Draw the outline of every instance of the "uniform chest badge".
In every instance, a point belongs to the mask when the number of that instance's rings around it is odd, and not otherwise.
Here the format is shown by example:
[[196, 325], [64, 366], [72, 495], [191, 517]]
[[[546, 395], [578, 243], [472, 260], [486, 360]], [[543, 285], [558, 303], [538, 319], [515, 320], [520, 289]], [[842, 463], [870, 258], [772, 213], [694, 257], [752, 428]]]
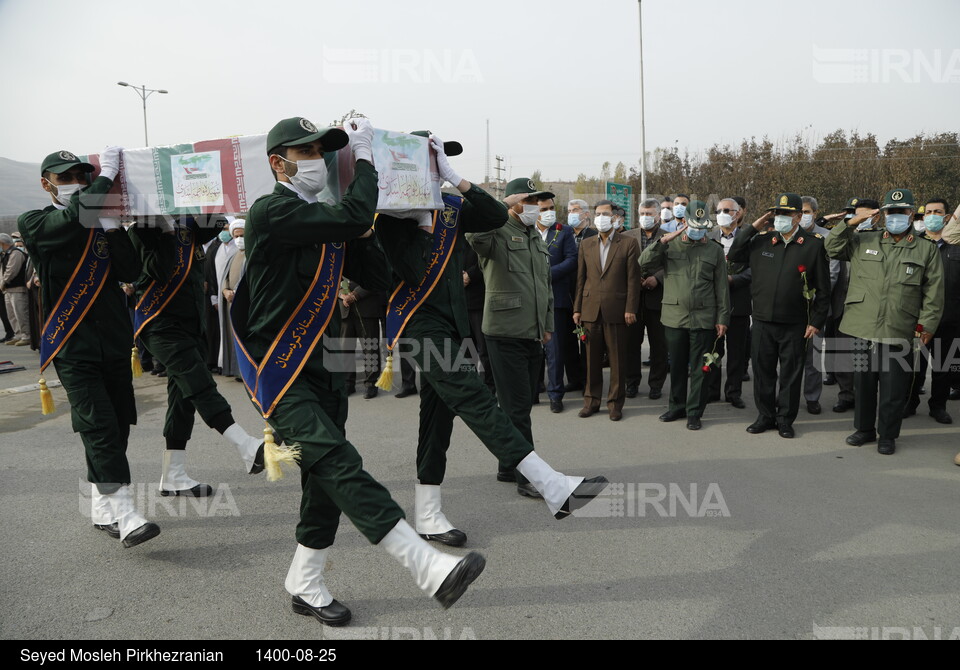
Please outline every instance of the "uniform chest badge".
[[797, 239], [797, 243], [798, 245], [802, 245], [804, 243], [805, 239], [804, 237], [800, 237]]
[[873, 249], [867, 249], [866, 248], [865, 253], [871, 255], [878, 255], [880, 251]]
[[512, 236], [511, 239], [511, 241], [516, 242], [523, 242], [523, 239], [525, 238], [518, 236]]
[[906, 269], [906, 273], [907, 275], [911, 275], [914, 274], [915, 268], [913, 267], [909, 267], [909, 265]]
[[762, 252], [762, 256], [766, 257], [773, 258], [775, 257], [773, 253], [771, 252]]

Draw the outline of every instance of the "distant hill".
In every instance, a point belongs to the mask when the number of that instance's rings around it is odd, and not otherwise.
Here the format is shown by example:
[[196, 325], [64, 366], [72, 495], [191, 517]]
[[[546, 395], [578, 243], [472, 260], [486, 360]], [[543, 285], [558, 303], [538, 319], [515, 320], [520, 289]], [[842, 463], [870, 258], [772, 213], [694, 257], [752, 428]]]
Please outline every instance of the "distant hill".
[[19, 214], [25, 211], [44, 207], [50, 203], [50, 197], [40, 188], [40, 164], [15, 161], [0, 157], [0, 232], [10, 232], [14, 230], [16, 218]]

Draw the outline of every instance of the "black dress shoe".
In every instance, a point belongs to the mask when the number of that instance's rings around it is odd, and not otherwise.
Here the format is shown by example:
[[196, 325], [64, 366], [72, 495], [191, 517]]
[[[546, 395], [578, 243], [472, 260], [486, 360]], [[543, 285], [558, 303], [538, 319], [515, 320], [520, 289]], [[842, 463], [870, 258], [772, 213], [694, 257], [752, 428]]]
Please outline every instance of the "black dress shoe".
[[555, 515], [555, 519], [564, 519], [578, 509], [586, 505], [591, 500], [600, 494], [609, 484], [608, 480], [602, 476], [597, 476], [583, 481], [566, 500], [561, 508]]
[[823, 385], [832, 386], [837, 384], [836, 378], [834, 374], [828, 374], [823, 381]]
[[515, 470], [498, 470], [497, 475], [497, 482], [516, 482], [516, 477]]
[[213, 489], [209, 484], [199, 483], [190, 489], [171, 491], [161, 489], [159, 494], [163, 497], [176, 496], [209, 497], [213, 494]]
[[795, 437], [795, 432], [793, 427], [789, 424], [784, 421], [777, 423], [778, 433], [781, 438], [791, 439]]
[[452, 529], [442, 534], [420, 534], [420, 537], [428, 541], [434, 541], [448, 546], [457, 547], [463, 546], [466, 542], [467, 538], [464, 532], [457, 529]]
[[849, 445], [858, 447], [864, 444], [876, 441], [877, 439], [876, 431], [856, 431], [856, 432], [847, 437], [845, 441]]
[[751, 381], [751, 378], [749, 373], [744, 373], [742, 380], [743, 382], [747, 382]]
[[313, 607], [297, 596], [292, 596], [292, 609], [294, 613], [302, 615], [315, 617], [320, 623], [330, 626], [341, 626], [347, 624], [351, 619], [351, 611], [341, 603], [335, 599], [328, 605], [324, 607]]
[[952, 400], [960, 400], [960, 389], [956, 388], [952, 388], [947, 399]]
[[467, 588], [482, 572], [485, 566], [485, 558], [477, 552], [471, 552], [460, 561], [446, 578], [433, 597], [446, 609], [453, 605], [463, 594]]
[[686, 417], [686, 410], [680, 409], [675, 410], [669, 410], [663, 414], [658, 417], [661, 422], [672, 422], [677, 420]]
[[944, 424], [952, 424], [952, 417], [945, 409], [941, 408], [936, 408], [938, 409], [931, 410], [929, 414], [939, 423]]
[[776, 422], [771, 419], [763, 417], [758, 417], [758, 419], [752, 424], [746, 428], [746, 432], [753, 434], [760, 434], [765, 432], [765, 431], [776, 427]]
[[550, 400], [550, 409], [552, 413], [561, 413], [564, 408], [562, 400], [556, 399], [558, 400]]
[[642, 365], [644, 367], [650, 367], [651, 365], [652, 364], [650, 359], [648, 359], [644, 361], [643, 360]]
[[746, 405], [742, 398], [737, 397], [735, 398], [728, 399], [728, 402], [734, 407], [738, 409], [745, 409]]
[[115, 539], [120, 539], [120, 533], [117, 522], [114, 522], [110, 524], [94, 524], [95, 528], [106, 533], [111, 537]]
[[686, 427], [690, 430], [700, 430], [702, 426], [700, 417], [688, 417]]
[[165, 378], [167, 377], [167, 373], [165, 369], [158, 372], [151, 373], [161, 378]]
[[925, 387], [921, 387], [919, 390], [918, 394], [920, 395], [924, 395], [928, 392], [927, 391]]
[[831, 411], [838, 413], [842, 413], [854, 408], [855, 404], [853, 401], [845, 400], [839, 400], [836, 405], [835, 404]]
[[718, 402], [722, 399], [719, 393], [715, 394], [712, 394], [708, 397], [707, 402], [709, 403], [713, 403]]
[[822, 408], [819, 402], [815, 401], [807, 403], [807, 409], [808, 413], [814, 415], [818, 415], [822, 413]]
[[886, 455], [891, 455], [895, 453], [896, 447], [895, 439], [891, 438], [883, 438], [878, 441], [877, 450], [879, 454]]
[[413, 387], [404, 387], [394, 396], [397, 398], [403, 398], [418, 394], [417, 388]]
[[904, 408], [902, 416], [903, 418], [907, 418], [916, 415], [917, 411], [916, 405], [912, 407], [908, 406]]
[[518, 484], [517, 491], [519, 495], [526, 497], [538, 499], [543, 499], [542, 494], [530, 483], [528, 482], [523, 484]]
[[649, 393], [648, 397], [652, 400], [656, 400], [662, 398], [662, 390], [659, 388], [654, 389], [652, 388]]
[[625, 394], [626, 398], [630, 398], [631, 399], [637, 397], [638, 393], [638, 385], [628, 385], [625, 390]]
[[538, 405], [540, 404], [540, 400], [539, 393], [534, 396], [534, 397], [531, 403], [531, 405]]
[[265, 469], [264, 446], [262, 443], [256, 452], [254, 462], [248, 474], [260, 474]]
[[579, 391], [584, 389], [584, 385], [581, 383], [569, 383], [564, 386], [564, 392], [572, 392]]
[[152, 522], [148, 522], [127, 535], [122, 541], [125, 548], [129, 548], [138, 545], [151, 539], [160, 534], [160, 529], [158, 525]]
[[364, 395], [364, 399], [371, 399], [377, 397], [378, 393], [378, 388], [374, 386], [366, 388]]
[[349, 397], [355, 394], [357, 390], [353, 387], [351, 387], [346, 389], [346, 396]]

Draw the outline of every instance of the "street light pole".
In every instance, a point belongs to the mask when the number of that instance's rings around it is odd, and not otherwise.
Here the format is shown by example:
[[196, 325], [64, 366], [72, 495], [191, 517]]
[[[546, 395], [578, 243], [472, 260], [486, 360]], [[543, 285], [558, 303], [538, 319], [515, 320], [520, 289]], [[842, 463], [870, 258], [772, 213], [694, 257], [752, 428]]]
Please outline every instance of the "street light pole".
[[644, 92], [643, 69], [642, 26], [642, 0], [638, 0], [639, 28], [639, 55], [640, 77], [641, 129], [641, 203], [646, 200], [647, 196], [646, 181], [646, 160], [645, 137], [645, 107]]
[[169, 91], [162, 89], [149, 89], [144, 85], [137, 87], [126, 82], [117, 82], [118, 85], [131, 88], [133, 90], [142, 98], [143, 106], [144, 132], [144, 138], [145, 146], [149, 146], [147, 126], [146, 100], [152, 93], [167, 94]]

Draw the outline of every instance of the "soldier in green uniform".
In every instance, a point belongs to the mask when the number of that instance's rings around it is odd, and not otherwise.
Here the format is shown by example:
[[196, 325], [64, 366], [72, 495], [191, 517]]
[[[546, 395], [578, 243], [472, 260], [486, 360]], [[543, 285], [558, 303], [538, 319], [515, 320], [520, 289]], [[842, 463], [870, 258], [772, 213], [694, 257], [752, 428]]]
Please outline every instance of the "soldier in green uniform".
[[[527, 178], [517, 178], [506, 185], [505, 197], [520, 195], [526, 196], [508, 209], [509, 217], [504, 225], [491, 231], [467, 234], [467, 241], [477, 253], [485, 285], [485, 298], [482, 329], [488, 350], [500, 408], [504, 410], [529, 444], [534, 445], [530, 415], [534, 400], [538, 394], [545, 345], [550, 341], [554, 330], [553, 297], [548, 249], [535, 225], [540, 214], [538, 201], [555, 197], [552, 193], [537, 190], [533, 181]], [[521, 474], [517, 473], [518, 491], [521, 495], [537, 498], [541, 495]], [[509, 469], [501, 462], [501, 471]]]
[[192, 479], [186, 472], [186, 444], [191, 437], [196, 413], [239, 451], [247, 473], [256, 474], [263, 470], [262, 438], [248, 435], [234, 420], [230, 406], [220, 393], [206, 364], [207, 342], [205, 331], [204, 258], [202, 245], [215, 238], [223, 226], [223, 221], [199, 227], [194, 217], [185, 217], [176, 228], [167, 217], [157, 217], [155, 226], [134, 226], [128, 231], [144, 267], [138, 284], [138, 296], [170, 295], [148, 313], [143, 299], [138, 306], [136, 324], [147, 318], [140, 329], [140, 336], [151, 356], [166, 368], [168, 403], [163, 432], [165, 447], [160, 485], [161, 496], [182, 495], [207, 496], [212, 494], [212, 487]]
[[664, 326], [671, 365], [670, 372], [671, 385], [668, 411], [659, 417], [660, 421], [671, 422], [686, 416], [688, 429], [699, 430], [707, 399], [707, 390], [704, 385], [704, 355], [711, 350], [711, 343], [724, 335], [729, 324], [730, 305], [725, 256], [720, 243], [705, 237], [712, 224], [703, 201], [692, 201], [687, 208], [686, 224], [646, 248], [639, 258], [640, 271], [647, 276], [664, 269], [664, 296], [662, 302], [661, 320]]
[[[838, 223], [826, 240], [826, 250], [832, 258], [850, 262], [850, 281], [840, 330], [856, 339], [859, 356], [855, 356], [854, 385], [856, 404], [854, 410], [855, 432], [845, 440], [856, 447], [877, 440], [879, 454], [890, 455], [895, 453], [914, 364], [915, 337], [925, 346], [931, 340], [941, 321], [944, 305], [944, 286], [942, 262], [936, 246], [928, 240], [916, 236], [910, 231], [915, 208], [912, 191], [900, 188], [888, 192], [880, 209], [859, 213], [844, 225]], [[879, 214], [884, 213], [884, 230], [854, 233], [855, 228]]]
[[[278, 181], [273, 192], [256, 200], [246, 222], [247, 270], [234, 298], [232, 316], [237, 336], [256, 365], [261, 363], [288, 330], [285, 326], [298, 312], [301, 301], [316, 300], [313, 316], [327, 309], [329, 324], [324, 332], [322, 319], [303, 319], [304, 332], [298, 332], [301, 344], [313, 338], [314, 348], [290, 348], [302, 368], [288, 383], [269, 417], [269, 423], [281, 433], [288, 444], [299, 444], [302, 493], [297, 538], [298, 546], [285, 582], [295, 613], [312, 616], [327, 625], [341, 625], [350, 620], [350, 611], [331, 596], [324, 583], [323, 571], [342, 511], [369, 541], [380, 546], [411, 571], [419, 587], [447, 607], [454, 603], [484, 568], [484, 558], [473, 551], [463, 559], [437, 551], [415, 533], [386, 489], [365, 471], [358, 451], [345, 437], [347, 399], [343, 373], [330, 370], [324, 364], [319, 332], [339, 338], [338, 277], [330, 290], [314, 297], [313, 288], [330, 273], [330, 255], [344, 251], [342, 274], [370, 289], [386, 288], [390, 275], [371, 229], [378, 197], [378, 174], [372, 162], [373, 129], [365, 118], [349, 121], [345, 130], [330, 128], [319, 130], [307, 119], [296, 117], [281, 121], [270, 130], [267, 143], [270, 165]], [[325, 154], [342, 148], [349, 143], [355, 159], [355, 177], [337, 206], [317, 201], [327, 182]], [[257, 383], [271, 382], [260, 375]]]
[[[778, 196], [775, 204], [759, 219], [739, 232], [727, 255], [729, 262], [748, 262], [752, 270], [753, 327], [752, 334], [752, 350], [755, 402], [760, 415], [746, 430], [755, 435], [775, 427], [782, 438], [794, 438], [793, 423], [799, 410], [804, 363], [809, 340], [823, 329], [829, 309], [830, 288], [828, 263], [821, 235], [808, 233], [799, 225], [802, 215], [802, 201], [800, 195], [785, 193]], [[764, 232], [772, 218], [774, 231]], [[779, 366], [779, 393], [777, 390]]]
[[[453, 359], [470, 333], [462, 275], [462, 256], [455, 250], [465, 233], [482, 233], [504, 227], [508, 217], [506, 206], [472, 183], [460, 177], [450, 166], [443, 142], [431, 135], [441, 179], [453, 184], [463, 197], [453, 250], [431, 289], [410, 317], [403, 332], [408, 351], [420, 369], [422, 381], [419, 436], [417, 452], [417, 530], [426, 538], [454, 546], [463, 545], [467, 536], [446, 519], [441, 510], [440, 486], [443, 482], [454, 419], [457, 415], [498, 459], [502, 468], [519, 470], [542, 496], [556, 518], [566, 518], [574, 509], [600, 493], [608, 482], [602, 477], [587, 479], [565, 476], [549, 467], [501, 408], [479, 375], [458, 365]], [[419, 287], [428, 273], [435, 236], [442, 231], [431, 223], [430, 212], [405, 214], [412, 219], [380, 214], [376, 232], [397, 278], [406, 286]], [[523, 199], [526, 194], [515, 194], [505, 201], [508, 207]], [[452, 352], [449, 359], [442, 352]]]
[[[26, 212], [19, 217], [18, 226], [40, 279], [45, 322], [41, 351], [44, 366], [51, 358], [70, 401], [73, 432], [80, 433], [85, 451], [89, 482], [93, 483], [91, 503], [93, 524], [130, 548], [157, 536], [161, 529], [141, 516], [134, 507], [130, 470], [126, 455], [130, 427], [137, 419], [130, 361], [133, 334], [120, 282], [134, 282], [141, 268], [130, 240], [114, 219], [99, 220], [98, 213], [119, 171], [121, 147], [108, 147], [100, 156], [100, 175], [90, 183], [88, 175], [96, 169], [68, 151], [53, 152], [41, 164], [41, 186], [51, 195], [52, 204], [43, 209]], [[58, 337], [57, 321], [71, 331], [52, 351], [45, 348]], [[109, 269], [98, 283], [78, 285], [104, 266]], [[66, 307], [65, 302], [75, 302], [74, 308]], [[90, 302], [82, 309], [84, 295]]]

